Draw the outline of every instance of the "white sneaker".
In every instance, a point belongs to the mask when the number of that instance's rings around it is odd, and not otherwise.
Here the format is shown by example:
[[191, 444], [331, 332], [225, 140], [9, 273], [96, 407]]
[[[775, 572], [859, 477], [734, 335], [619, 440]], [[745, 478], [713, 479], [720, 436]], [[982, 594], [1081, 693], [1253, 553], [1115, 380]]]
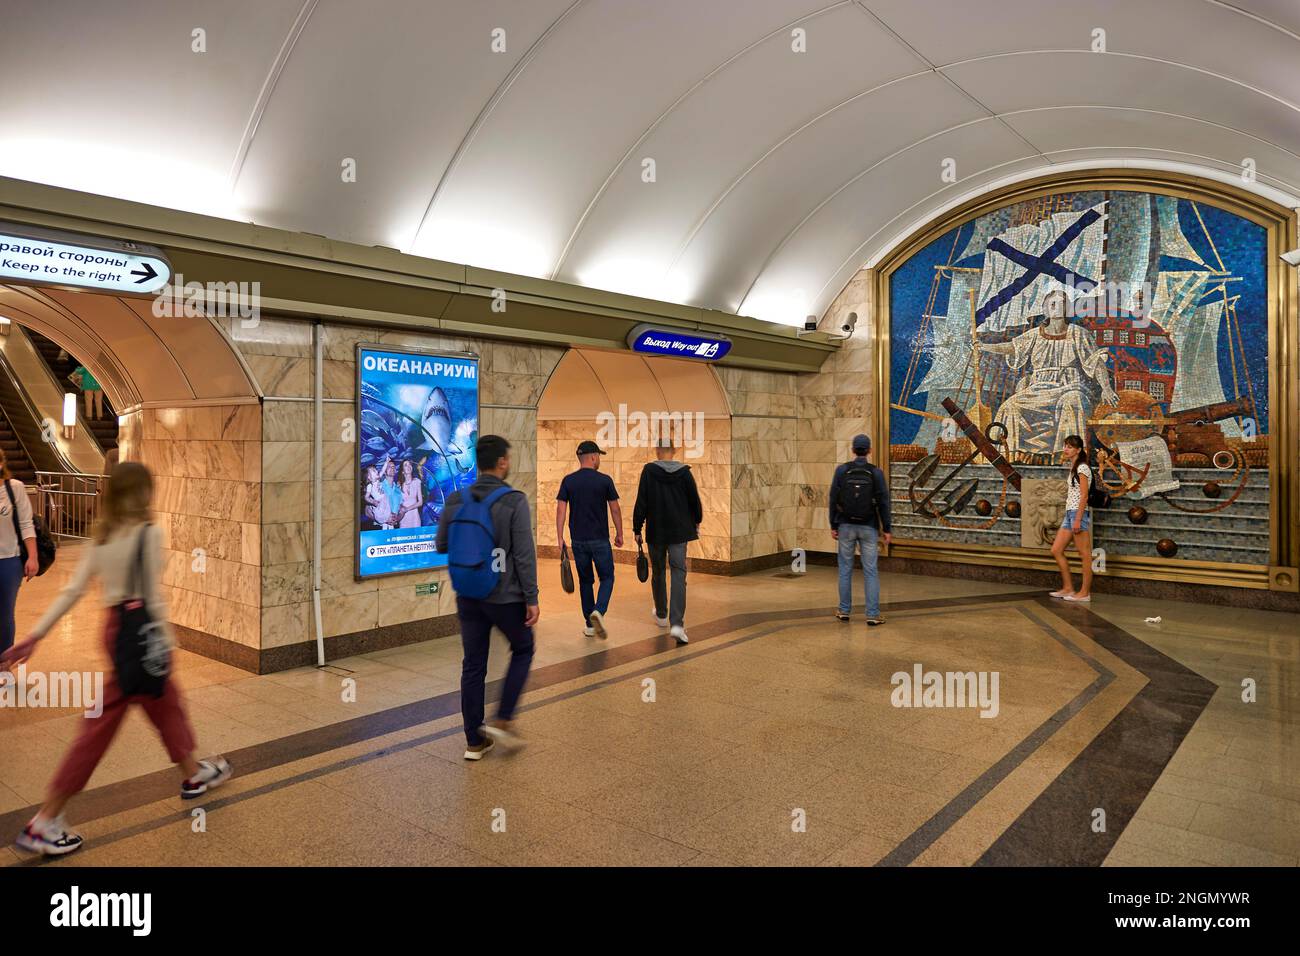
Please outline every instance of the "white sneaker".
[[669, 619], [666, 617], [660, 617], [655, 609], [652, 607], [652, 615], [657, 625], [661, 627], [668, 627], [670, 623]]
[[583, 627], [583, 632], [585, 637], [595, 637], [595, 632], [593, 628], [589, 626]]
[[590, 628], [594, 630], [596, 636], [602, 640], [607, 638], [607, 633], [600, 610], [594, 610], [591, 614], [589, 620]]
[[670, 635], [675, 639], [678, 645], [684, 645], [689, 643], [689, 639], [683, 626], [673, 626], [670, 631]]
[[1081, 597], [1075, 594], [1064, 595], [1063, 600], [1072, 603], [1091, 603], [1091, 597], [1089, 596]]
[[496, 723], [488, 723], [480, 728], [480, 733], [488, 739], [500, 744], [507, 750], [517, 750], [525, 746], [525, 740], [509, 726], [502, 726]]
[[18, 836], [15, 842], [20, 848], [45, 856], [58, 856], [65, 855], [79, 849], [83, 842], [81, 836], [68, 830], [61, 816], [56, 819], [39, 823], [34, 818]]

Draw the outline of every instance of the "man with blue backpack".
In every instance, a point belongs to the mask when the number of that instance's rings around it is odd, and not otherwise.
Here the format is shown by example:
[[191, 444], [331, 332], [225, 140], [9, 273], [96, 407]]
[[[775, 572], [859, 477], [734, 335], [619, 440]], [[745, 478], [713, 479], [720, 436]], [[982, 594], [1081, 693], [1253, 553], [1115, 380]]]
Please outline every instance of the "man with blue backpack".
[[868, 461], [871, 444], [868, 435], [858, 434], [852, 441], [854, 459], [837, 467], [829, 492], [829, 519], [832, 536], [838, 543], [839, 597], [837, 620], [849, 622], [852, 606], [852, 574], [855, 551], [860, 547], [865, 589], [867, 624], [875, 627], [884, 623], [879, 604], [880, 592], [877, 565], [878, 539], [882, 534], [886, 545], [891, 542], [890, 496], [883, 471]]
[[[513, 729], [513, 715], [527, 679], [534, 652], [533, 628], [539, 617], [536, 555], [527, 497], [506, 483], [510, 468], [509, 441], [497, 435], [479, 437], [476, 448], [477, 479], [474, 484], [449, 496], [438, 528], [436, 549], [449, 555], [450, 582], [456, 593], [464, 652], [461, 683], [461, 700], [467, 746], [463, 757], [467, 760], [480, 760], [498, 742], [513, 748], [523, 743]], [[496, 718], [485, 725], [485, 685], [492, 627], [500, 629], [510, 643], [511, 657], [503, 684]]]

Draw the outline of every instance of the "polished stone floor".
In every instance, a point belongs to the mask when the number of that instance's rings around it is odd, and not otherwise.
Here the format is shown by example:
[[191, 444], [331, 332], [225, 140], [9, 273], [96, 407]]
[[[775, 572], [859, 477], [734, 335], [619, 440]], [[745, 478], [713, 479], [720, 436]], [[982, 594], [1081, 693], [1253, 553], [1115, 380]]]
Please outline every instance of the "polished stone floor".
[[[651, 621], [647, 588], [621, 566], [606, 643], [582, 637], [575, 599], [547, 586], [534, 669], [519, 723], [530, 745], [514, 755], [496, 751], [477, 764], [464, 762], [458, 703], [459, 643], [451, 638], [261, 677], [181, 652], [176, 669], [204, 753], [223, 752], [237, 765], [237, 778], [203, 800], [183, 803], [176, 794], [177, 776], [143, 714], [133, 713], [88, 788], [69, 808], [68, 818], [88, 840], [83, 851], [52, 865], [315, 864], [494, 865], [1296, 865], [1300, 860], [1300, 628], [1295, 615], [1098, 595], [1090, 608], [1064, 606], [1029, 588], [903, 575], [882, 577], [888, 624], [877, 628], [834, 620], [834, 571], [819, 567], [796, 579], [765, 571], [733, 579], [696, 575], [690, 579], [689, 646], [678, 649]], [[17, 832], [82, 718], [72, 710], [0, 709], [0, 828]], [[894, 674], [912, 674], [922, 672], [998, 674], [996, 706], [896, 706]], [[59, 624], [30, 666], [47, 672], [99, 669], [99, 610], [87, 603]], [[19, 630], [32, 621], [75, 562], [65, 553], [55, 570], [20, 593]], [[23, 851], [0, 848], [0, 864], [31, 864]], [[503, 640], [494, 648], [490, 681], [505, 671]], [[1241, 699], [1247, 678], [1257, 686], [1256, 701]]]

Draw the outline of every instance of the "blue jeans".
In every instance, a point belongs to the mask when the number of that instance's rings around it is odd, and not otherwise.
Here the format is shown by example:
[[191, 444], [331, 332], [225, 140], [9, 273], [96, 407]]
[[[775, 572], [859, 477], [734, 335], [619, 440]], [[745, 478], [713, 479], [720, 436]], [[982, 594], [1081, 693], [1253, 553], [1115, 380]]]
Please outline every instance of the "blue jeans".
[[504, 634], [510, 645], [511, 659], [501, 687], [498, 708], [498, 717], [503, 720], [511, 720], [526, 682], [534, 654], [534, 631], [525, 624], [526, 607], [523, 603], [495, 604], [458, 595], [457, 606], [462, 630], [463, 656], [461, 683], [461, 705], [467, 743], [474, 747], [483, 742], [479, 730], [485, 717], [486, 677], [492, 628], [496, 627]]
[[[615, 569], [611, 543], [607, 540], [572, 541], [572, 552], [579, 584], [579, 592], [585, 626], [594, 610], [599, 610], [602, 616], [606, 614], [614, 586]], [[598, 592], [593, 598], [593, 588], [597, 574], [600, 582]]]
[[852, 610], [852, 575], [855, 550], [860, 545], [865, 592], [867, 617], [878, 617], [880, 613], [879, 601], [880, 593], [877, 565], [877, 550], [878, 532], [873, 526], [841, 523], [838, 528], [839, 612], [847, 614]]
[[14, 645], [16, 633], [15, 614], [16, 599], [23, 577], [25, 558], [21, 555], [8, 558], [0, 559], [0, 654]]

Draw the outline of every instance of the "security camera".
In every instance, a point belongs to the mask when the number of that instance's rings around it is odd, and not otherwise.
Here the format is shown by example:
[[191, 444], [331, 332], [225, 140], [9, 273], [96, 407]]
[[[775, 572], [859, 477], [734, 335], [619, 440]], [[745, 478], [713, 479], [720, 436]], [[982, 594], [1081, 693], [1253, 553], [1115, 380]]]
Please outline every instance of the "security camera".
[[808, 332], [812, 332], [817, 330], [819, 322], [818, 317], [811, 314], [806, 317], [804, 323], [804, 330]]
[[851, 334], [855, 329], [858, 317], [857, 312], [850, 312], [841, 326], [841, 330], [846, 336]]
[[1300, 248], [1298, 248], [1281, 254], [1281, 258], [1288, 264], [1294, 267], [1300, 267]]

